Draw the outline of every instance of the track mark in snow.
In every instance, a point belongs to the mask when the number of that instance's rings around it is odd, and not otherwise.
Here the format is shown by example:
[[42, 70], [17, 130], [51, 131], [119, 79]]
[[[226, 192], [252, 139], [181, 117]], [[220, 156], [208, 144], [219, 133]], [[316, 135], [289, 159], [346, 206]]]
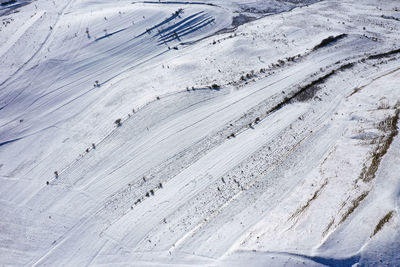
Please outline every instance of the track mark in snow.
[[300, 254], [284, 252], [265, 252], [267, 253], [290, 256], [293, 256], [311, 260], [316, 263], [322, 264], [326, 266], [353, 266], [357, 263], [358, 263], [360, 259], [360, 255], [356, 255], [344, 258], [333, 258], [318, 256], [312, 256]]
[[32, 17], [21, 26], [7, 41], [4, 45], [0, 47], [0, 58], [18, 41], [27, 30], [29, 28], [38, 20], [39, 20], [41, 16], [45, 14], [45, 11], [41, 10], [43, 11], [39, 11]]
[[[53, 31], [50, 31], [47, 35], [43, 42], [39, 47], [26, 62], [21, 65], [18, 69], [2, 82], [1, 81], [0, 86], [2, 86], [12, 79], [14, 77], [28, 65], [39, 53], [41, 51], [52, 35]], [[57, 13], [59, 14], [54, 24], [52, 25], [53, 29], [55, 29], [61, 18], [64, 14], [65, 10], [69, 7], [74, 0], [69, 0], [67, 4], [62, 8], [61, 12]], [[8, 104], [7, 102], [6, 106]]]
[[0, 143], [0, 147], [6, 145], [17, 141], [23, 138], [22, 136], [21, 138], [17, 138], [12, 140], [5, 141]]
[[113, 32], [105, 35], [105, 36], [100, 37], [96, 39], [95, 40], [95, 41], [99, 41], [106, 38], [110, 37], [118, 33], [125, 31], [127, 28], [126, 28], [116, 31]]
[[389, 71], [389, 72], [374, 78], [370, 81], [367, 83], [359, 87], [355, 88], [351, 94], [346, 97], [348, 98], [359, 92], [366, 87], [378, 80], [385, 77], [390, 75], [400, 70], [400, 68], [396, 68], [393, 70]]
[[[307, 109], [308, 105], [304, 104], [297, 104], [289, 106], [275, 113], [265, 120], [253, 131], [247, 131], [235, 138], [225, 142], [211, 151], [206, 155], [169, 181], [162, 186], [165, 188], [156, 195], [135, 208], [123, 218], [110, 227], [108, 234], [121, 241], [125, 246], [130, 247], [134, 246], [143, 239], [146, 234], [159, 222], [173, 212], [180, 206], [197, 194], [201, 192], [211, 181], [217, 179], [226, 172], [237, 165], [254, 152], [265, 143], [273, 138], [290, 123], [298, 118]], [[196, 180], [195, 188], [185, 186]], [[169, 201], [169, 204], [160, 209], [159, 204]], [[221, 157], [221, 155], [229, 155], [229, 157]], [[139, 231], [141, 235], [137, 234]]]

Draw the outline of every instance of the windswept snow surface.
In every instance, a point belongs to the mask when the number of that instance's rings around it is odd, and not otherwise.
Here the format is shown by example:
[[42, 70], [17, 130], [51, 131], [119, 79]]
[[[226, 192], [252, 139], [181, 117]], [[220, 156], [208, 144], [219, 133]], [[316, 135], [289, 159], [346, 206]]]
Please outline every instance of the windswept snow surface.
[[396, 0], [264, 1], [222, 1], [218, 0], [180, 1], [138, 1], [39, 0], [35, 1], [3, 1], [0, 12], [0, 266], [230, 266], [400, 266], [400, 139], [398, 133], [400, 106], [400, 4]]

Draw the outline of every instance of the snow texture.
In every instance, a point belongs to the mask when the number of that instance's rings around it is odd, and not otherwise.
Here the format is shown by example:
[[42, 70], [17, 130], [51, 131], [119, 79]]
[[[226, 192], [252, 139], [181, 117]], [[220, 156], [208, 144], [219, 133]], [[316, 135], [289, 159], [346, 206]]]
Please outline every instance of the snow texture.
[[187, 1], [67, 0], [2, 1], [0, 11], [0, 266], [383, 266], [400, 266], [400, 139], [398, 133], [400, 106], [400, 3], [396, 1], [311, 0], [231, 1], [211, 0]]

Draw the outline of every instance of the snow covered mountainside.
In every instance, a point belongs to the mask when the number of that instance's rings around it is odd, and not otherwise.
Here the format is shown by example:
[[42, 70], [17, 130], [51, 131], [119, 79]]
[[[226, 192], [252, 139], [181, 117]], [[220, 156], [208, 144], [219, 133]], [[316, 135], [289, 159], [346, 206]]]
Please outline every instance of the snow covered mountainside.
[[400, 266], [400, 137], [398, 133], [400, 108], [400, 2], [396, 0], [257, 0], [140, 1], [124, 0], [35, 0], [3, 1], [0, 6], [0, 266], [375, 266]]

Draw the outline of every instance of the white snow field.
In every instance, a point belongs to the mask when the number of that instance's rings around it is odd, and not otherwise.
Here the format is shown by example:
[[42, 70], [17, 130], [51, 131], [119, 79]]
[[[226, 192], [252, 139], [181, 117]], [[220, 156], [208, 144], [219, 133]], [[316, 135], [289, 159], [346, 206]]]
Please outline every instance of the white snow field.
[[0, 266], [400, 266], [400, 137], [398, 133], [400, 106], [400, 2], [396, 0], [264, 0], [133, 1], [121, 0], [67, 0], [3, 1], [0, 6]]

